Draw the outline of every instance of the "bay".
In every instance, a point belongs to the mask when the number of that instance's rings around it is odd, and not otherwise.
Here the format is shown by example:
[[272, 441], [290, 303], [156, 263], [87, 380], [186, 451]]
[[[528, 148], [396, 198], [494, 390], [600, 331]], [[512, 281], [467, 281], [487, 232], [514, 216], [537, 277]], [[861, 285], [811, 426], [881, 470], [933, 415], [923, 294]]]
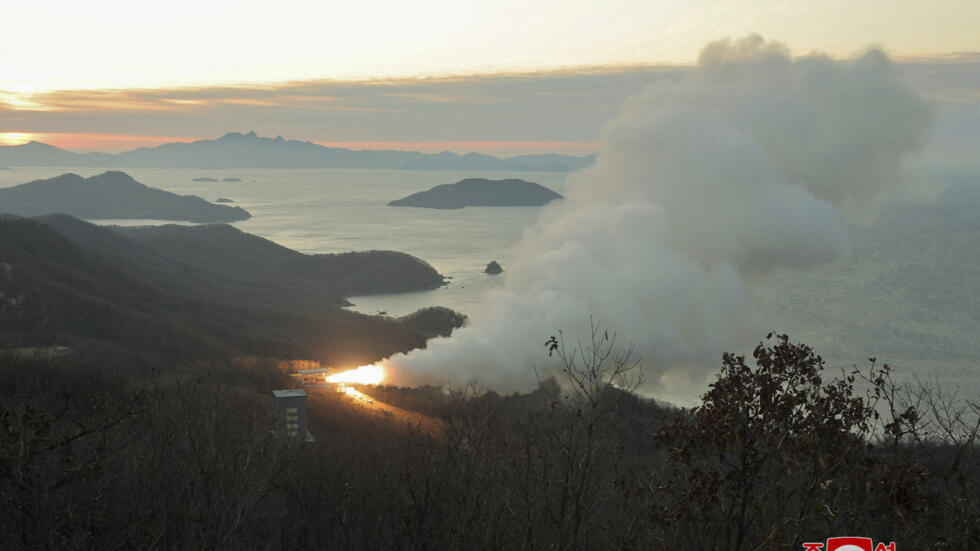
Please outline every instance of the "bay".
[[[764, 315], [771, 328], [811, 345], [836, 369], [866, 365], [868, 356], [895, 365], [904, 377], [934, 378], [972, 398], [980, 394], [980, 177], [973, 172], [951, 178], [942, 173], [934, 175], [947, 186], [934, 200], [886, 205], [875, 219], [848, 227], [851, 253], [805, 273], [778, 273], [758, 291]], [[538, 217], [538, 207], [493, 207], [438, 210], [386, 206], [387, 202], [417, 191], [469, 177], [520, 178], [537, 182], [562, 194], [566, 174], [534, 172], [479, 173], [467, 172], [323, 169], [250, 169], [218, 170], [127, 169], [139, 182], [182, 194], [193, 194], [212, 201], [224, 196], [253, 214], [252, 219], [233, 224], [238, 228], [308, 254], [378, 249], [400, 250], [427, 261], [450, 279], [449, 285], [432, 291], [350, 298], [356, 310], [371, 314], [403, 315], [425, 306], [443, 305], [471, 315], [487, 290], [501, 286], [507, 275], [490, 276], [482, 272], [489, 260], [497, 260], [506, 269], [513, 261], [511, 247]], [[68, 172], [60, 167], [0, 170], [0, 188]], [[99, 220], [104, 224], [144, 225], [170, 222], [137, 220]], [[98, 174], [101, 169], [76, 169], [83, 176]], [[219, 182], [193, 182], [200, 177], [217, 178]], [[240, 178], [242, 182], [221, 182], [228, 177]]]

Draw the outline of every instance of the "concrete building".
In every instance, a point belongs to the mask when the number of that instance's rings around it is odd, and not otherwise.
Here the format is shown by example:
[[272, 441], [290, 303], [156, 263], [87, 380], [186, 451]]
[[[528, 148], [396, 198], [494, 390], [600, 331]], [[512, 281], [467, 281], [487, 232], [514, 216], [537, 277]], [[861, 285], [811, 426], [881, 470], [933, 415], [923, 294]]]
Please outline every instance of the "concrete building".
[[307, 418], [306, 405], [307, 393], [301, 389], [290, 389], [288, 390], [274, 390], [276, 413], [276, 434], [279, 439], [300, 439], [306, 441], [313, 441], [313, 437], [309, 432], [307, 426]]

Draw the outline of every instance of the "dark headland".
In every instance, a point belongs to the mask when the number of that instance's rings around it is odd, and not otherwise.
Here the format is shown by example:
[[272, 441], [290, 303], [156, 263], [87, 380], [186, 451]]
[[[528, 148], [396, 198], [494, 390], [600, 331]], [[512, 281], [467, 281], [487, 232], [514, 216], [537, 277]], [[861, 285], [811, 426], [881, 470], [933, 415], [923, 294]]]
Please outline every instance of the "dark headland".
[[401, 252], [377, 251], [306, 255], [227, 225], [120, 227], [99, 226], [62, 214], [32, 218], [0, 215], [0, 350], [28, 347], [64, 347], [99, 358], [100, 363], [122, 357], [209, 358], [248, 355], [285, 358], [310, 358], [326, 362], [365, 362], [422, 346], [430, 334], [447, 334], [463, 323], [464, 317], [443, 311], [425, 312], [402, 321], [368, 316], [345, 310], [346, 296], [433, 289], [443, 284], [444, 278], [426, 262]]
[[539, 184], [518, 179], [493, 180], [478, 178], [463, 179], [455, 184], [439, 185], [425, 191], [415, 193], [403, 198], [389, 202], [388, 206], [403, 206], [442, 209], [456, 209], [471, 206], [540, 206], [563, 196]]
[[180, 195], [144, 185], [123, 172], [111, 171], [87, 178], [71, 173], [44, 180], [37, 180], [13, 187], [0, 190], [0, 212], [24, 216], [36, 216], [54, 213], [62, 213], [84, 219], [151, 219], [196, 222], [200, 223], [231, 222], [249, 219], [251, 214], [239, 207], [213, 204], [197, 196]]

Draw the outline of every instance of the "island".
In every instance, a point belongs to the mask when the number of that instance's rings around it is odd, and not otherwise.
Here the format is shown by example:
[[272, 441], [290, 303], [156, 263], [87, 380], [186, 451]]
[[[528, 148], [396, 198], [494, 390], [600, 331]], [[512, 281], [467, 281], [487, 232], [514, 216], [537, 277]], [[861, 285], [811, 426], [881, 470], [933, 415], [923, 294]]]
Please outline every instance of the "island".
[[485, 273], [493, 275], [498, 274], [503, 272], [502, 267], [494, 259], [489, 263], [488, 263], [483, 273]]
[[218, 182], [219, 180], [215, 178], [207, 177], [200, 177], [196, 178], [193, 178], [192, 181], [195, 182]]
[[235, 177], [227, 177], [220, 180], [223, 182], [239, 182], [243, 181], [239, 178]]
[[124, 172], [111, 171], [86, 178], [70, 173], [44, 180], [37, 180], [9, 188], [0, 189], [0, 212], [30, 217], [54, 213], [61, 213], [84, 219], [151, 219], [202, 223], [231, 222], [249, 219], [251, 214], [239, 207], [213, 204], [197, 196], [181, 195], [143, 185]]
[[232, 203], [235, 201], [231, 199], [225, 197], [221, 197], [215, 200], [216, 203]]
[[403, 206], [442, 209], [457, 209], [469, 206], [541, 206], [563, 196], [539, 184], [518, 179], [493, 180], [478, 178], [468, 178], [453, 184], [442, 184], [425, 191], [415, 193], [403, 198], [389, 202], [388, 206]]

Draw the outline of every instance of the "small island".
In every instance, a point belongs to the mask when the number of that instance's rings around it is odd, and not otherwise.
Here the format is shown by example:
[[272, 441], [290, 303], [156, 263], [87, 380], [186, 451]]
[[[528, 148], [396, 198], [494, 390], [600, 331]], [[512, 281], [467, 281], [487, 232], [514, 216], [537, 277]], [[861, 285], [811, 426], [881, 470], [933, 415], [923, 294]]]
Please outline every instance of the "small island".
[[215, 203], [234, 203], [235, 201], [229, 198], [223, 197], [216, 199]]
[[220, 180], [223, 182], [239, 182], [243, 181], [239, 178], [235, 177], [227, 177]]
[[494, 259], [489, 263], [488, 263], [483, 273], [485, 273], [493, 275], [498, 274], [503, 272], [502, 267]]
[[469, 206], [540, 206], [563, 196], [539, 184], [518, 179], [492, 180], [477, 178], [463, 179], [455, 184], [439, 185], [425, 191], [415, 193], [403, 198], [389, 202], [388, 206], [403, 206], [442, 209], [457, 209]]
[[215, 178], [207, 177], [199, 177], [197, 178], [193, 178], [192, 182], [218, 182], [219, 180]]
[[143, 185], [124, 172], [110, 171], [87, 178], [71, 173], [44, 180], [37, 180], [9, 188], [0, 189], [0, 212], [30, 217], [56, 213], [61, 213], [84, 219], [150, 219], [193, 222], [198, 223], [231, 222], [249, 219], [251, 214], [239, 207], [213, 204], [197, 196], [181, 195]]

